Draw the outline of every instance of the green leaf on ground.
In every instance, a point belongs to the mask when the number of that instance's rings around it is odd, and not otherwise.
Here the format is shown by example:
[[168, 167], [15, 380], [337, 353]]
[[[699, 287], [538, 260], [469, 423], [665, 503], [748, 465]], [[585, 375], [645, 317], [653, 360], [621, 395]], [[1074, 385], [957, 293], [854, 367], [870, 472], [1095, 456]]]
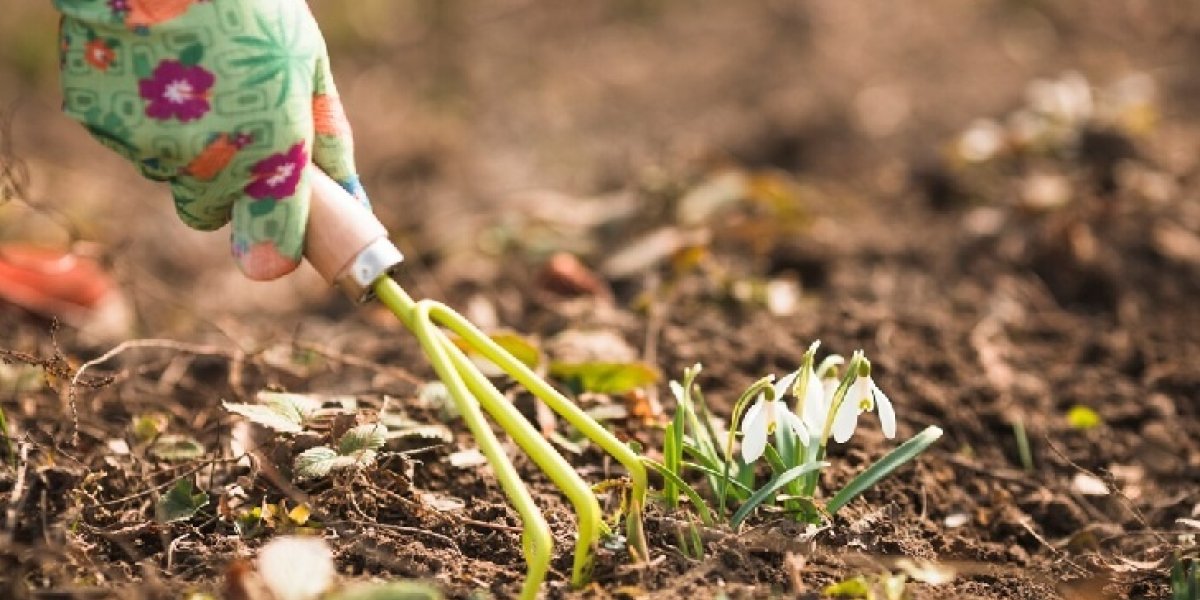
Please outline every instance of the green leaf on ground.
[[306, 479], [324, 477], [333, 469], [339, 457], [338, 453], [331, 448], [324, 446], [307, 449], [295, 458], [294, 469], [299, 477]]
[[162, 523], [170, 523], [189, 519], [209, 503], [208, 494], [195, 490], [191, 481], [185, 478], [177, 482], [168, 492], [160, 498], [156, 506], [156, 520]]
[[571, 385], [580, 391], [607, 394], [621, 394], [656, 383], [660, 376], [658, 371], [648, 364], [637, 362], [626, 363], [594, 361], [595, 362], [571, 363], [555, 362], [550, 365], [550, 375]]
[[190, 436], [177, 434], [160, 435], [152, 444], [148, 451], [150, 455], [158, 459], [168, 461], [180, 461], [193, 460], [204, 456], [205, 450], [202, 444]]
[[312, 397], [300, 394], [268, 392], [260, 392], [257, 396], [259, 403], [255, 404], [223, 402], [223, 406], [228, 411], [241, 416], [257, 424], [281, 433], [297, 433], [303, 430], [304, 422], [321, 407], [322, 402]]
[[369, 451], [379, 450], [386, 443], [387, 427], [380, 423], [373, 423], [357, 426], [349, 430], [338, 441], [338, 452], [342, 455], [349, 455]]
[[307, 449], [295, 458], [294, 469], [300, 479], [313, 479], [327, 476], [332, 471], [345, 469], [365, 467], [374, 463], [377, 457], [377, 451], [365, 447], [360, 450], [356, 450], [347, 455], [338, 454], [335, 450], [326, 446], [321, 446]]

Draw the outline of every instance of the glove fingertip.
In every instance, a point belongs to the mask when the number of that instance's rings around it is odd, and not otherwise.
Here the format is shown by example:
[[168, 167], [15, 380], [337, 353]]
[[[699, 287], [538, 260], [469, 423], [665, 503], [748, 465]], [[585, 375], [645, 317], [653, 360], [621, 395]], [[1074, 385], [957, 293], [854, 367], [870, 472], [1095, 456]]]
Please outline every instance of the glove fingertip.
[[273, 241], [260, 241], [239, 249], [235, 243], [234, 252], [235, 260], [240, 270], [246, 278], [256, 281], [268, 281], [280, 278], [294, 271], [300, 264], [300, 259], [289, 257], [280, 252]]

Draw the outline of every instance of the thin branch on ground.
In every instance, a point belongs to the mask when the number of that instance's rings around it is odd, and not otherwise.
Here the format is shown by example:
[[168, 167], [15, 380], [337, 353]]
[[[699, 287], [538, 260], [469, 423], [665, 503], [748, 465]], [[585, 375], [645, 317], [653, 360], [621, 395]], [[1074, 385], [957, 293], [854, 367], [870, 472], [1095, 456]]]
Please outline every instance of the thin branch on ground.
[[179, 352], [186, 352], [199, 355], [222, 356], [234, 361], [235, 355], [229, 351], [215, 346], [190, 344], [168, 339], [139, 339], [124, 341], [99, 357], [83, 363], [75, 372], [66, 391], [67, 399], [73, 422], [72, 435], [72, 445], [78, 445], [78, 415], [76, 391], [82, 376], [89, 369], [104, 363], [127, 350], [144, 348], [173, 350]]
[[1161, 543], [1168, 545], [1172, 542], [1158, 533], [1149, 523], [1145, 516], [1130, 498], [1116, 484], [1111, 475], [1103, 477], [1088, 469], [1081, 466], [1071, 459], [1051, 441], [1047, 434], [1043, 439], [1050, 449], [1060, 458], [1073, 468], [1103, 482], [1108, 490], [1119, 498], [1131, 512], [1145, 531], [1150, 533]]
[[136, 493], [119, 498], [98, 503], [95, 507], [107, 507], [116, 505], [131, 501], [163, 491], [180, 481], [197, 473], [207, 467], [219, 464], [230, 463], [236, 463], [247, 455], [243, 454], [236, 457], [218, 458], [207, 460], [198, 464], [179, 475], [162, 484], [151, 487]]
[[400, 368], [377, 363], [361, 357], [340, 352], [313, 342], [305, 342], [297, 341], [292, 344], [299, 349], [315, 353], [325, 358], [339, 363], [364, 369], [418, 386], [423, 385], [425, 381]]

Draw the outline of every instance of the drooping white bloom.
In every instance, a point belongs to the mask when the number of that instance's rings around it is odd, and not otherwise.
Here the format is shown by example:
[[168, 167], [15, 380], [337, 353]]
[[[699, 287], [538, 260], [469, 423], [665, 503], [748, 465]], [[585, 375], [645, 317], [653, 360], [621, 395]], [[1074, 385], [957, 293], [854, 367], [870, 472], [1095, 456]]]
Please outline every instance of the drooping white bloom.
[[803, 368], [807, 371], [803, 380], [804, 384], [801, 389], [795, 390], [800, 400], [801, 419], [812, 436], [820, 436], [824, 429], [833, 395], [838, 383], [836, 379], [826, 379], [824, 383], [819, 380], [813, 367], [809, 365]]
[[858, 416], [862, 413], [877, 409], [884, 435], [890, 439], [895, 437], [896, 429], [895, 411], [889, 399], [878, 387], [870, 376], [859, 376], [850, 387], [835, 417], [832, 429], [832, 436], [837, 443], [844, 443], [851, 438], [857, 426]]
[[773, 384], [775, 394], [774, 400], [768, 400], [764, 394], [760, 394], [755, 404], [748, 409], [742, 422], [741, 429], [743, 434], [742, 447], [742, 458], [748, 465], [761, 457], [766, 447], [769, 435], [780, 422], [789, 427], [802, 440], [808, 440], [808, 431], [803, 421], [792, 412], [783, 398], [788, 394], [797, 374], [793, 373]]

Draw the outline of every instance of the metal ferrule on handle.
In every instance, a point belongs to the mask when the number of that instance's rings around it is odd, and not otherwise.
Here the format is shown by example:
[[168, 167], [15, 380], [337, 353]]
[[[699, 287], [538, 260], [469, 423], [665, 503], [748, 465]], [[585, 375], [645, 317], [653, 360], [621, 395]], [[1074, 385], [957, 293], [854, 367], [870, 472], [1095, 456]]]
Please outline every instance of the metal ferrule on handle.
[[391, 273], [403, 260], [403, 255], [388, 239], [386, 229], [367, 207], [352, 196], [317, 167], [309, 165], [312, 192], [309, 219], [305, 242], [305, 256], [321, 276], [328, 282], [339, 287], [352, 299], [360, 303], [373, 298], [372, 283], [380, 277]]

